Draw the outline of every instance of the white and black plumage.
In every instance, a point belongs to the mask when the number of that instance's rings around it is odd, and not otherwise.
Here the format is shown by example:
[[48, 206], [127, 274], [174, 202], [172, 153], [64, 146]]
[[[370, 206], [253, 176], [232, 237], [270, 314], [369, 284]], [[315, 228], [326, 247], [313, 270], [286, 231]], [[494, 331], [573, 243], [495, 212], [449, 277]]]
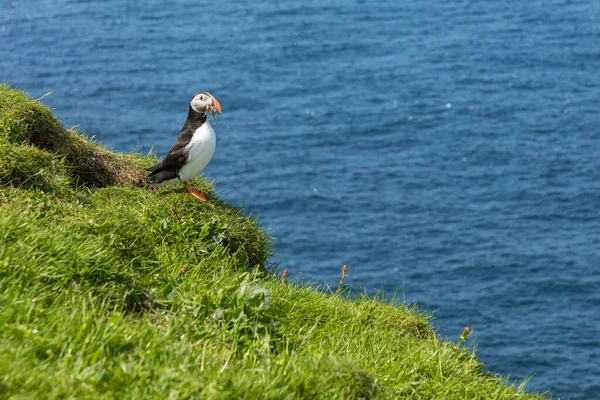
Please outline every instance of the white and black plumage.
[[221, 106], [217, 99], [207, 92], [199, 92], [191, 100], [187, 119], [177, 139], [164, 159], [147, 169], [153, 179], [152, 186], [178, 182], [182, 182], [187, 190], [196, 197], [205, 202], [206, 198], [204, 194], [190, 187], [186, 182], [196, 176], [204, 169], [211, 159], [215, 150], [216, 140], [215, 133], [208, 120], [208, 114], [221, 113]]

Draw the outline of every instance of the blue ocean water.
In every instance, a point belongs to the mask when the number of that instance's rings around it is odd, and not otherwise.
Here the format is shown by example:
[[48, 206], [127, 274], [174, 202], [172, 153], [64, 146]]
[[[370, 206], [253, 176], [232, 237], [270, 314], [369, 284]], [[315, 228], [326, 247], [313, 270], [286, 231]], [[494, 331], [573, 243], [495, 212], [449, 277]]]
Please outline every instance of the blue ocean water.
[[206, 171], [222, 197], [257, 213], [276, 238], [275, 260], [305, 280], [333, 283], [344, 263], [351, 269], [348, 284], [397, 294], [433, 313], [441, 336], [456, 340], [465, 325], [472, 327], [480, 356], [488, 370], [519, 380], [532, 376], [530, 390], [551, 391], [555, 398], [600, 399], [600, 3], [591, 1], [402, 1], [206, 2], [39, 0], [4, 2], [0, 8], [0, 79], [37, 97], [55, 91], [44, 99], [68, 126], [77, 125], [114, 149], [166, 152], [185, 121], [189, 98], [199, 90], [211, 91], [225, 109], [215, 128], [218, 138], [216, 155]]

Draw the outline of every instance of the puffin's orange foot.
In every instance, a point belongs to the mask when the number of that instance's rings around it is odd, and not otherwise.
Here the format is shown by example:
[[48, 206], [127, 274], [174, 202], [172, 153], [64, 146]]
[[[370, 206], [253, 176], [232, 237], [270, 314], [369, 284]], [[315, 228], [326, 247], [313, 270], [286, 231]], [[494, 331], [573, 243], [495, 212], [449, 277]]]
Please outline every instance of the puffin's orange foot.
[[191, 187], [186, 183], [184, 183], [184, 186], [190, 194], [197, 198], [203, 202], [207, 202], [207, 199], [205, 195], [201, 192], [196, 190]]

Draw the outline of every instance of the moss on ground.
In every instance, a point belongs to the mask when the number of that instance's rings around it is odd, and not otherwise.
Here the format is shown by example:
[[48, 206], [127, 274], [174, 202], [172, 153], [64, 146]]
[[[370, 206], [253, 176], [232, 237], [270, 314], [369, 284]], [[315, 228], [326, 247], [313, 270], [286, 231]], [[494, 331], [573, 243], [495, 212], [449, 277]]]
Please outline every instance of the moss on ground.
[[[405, 304], [396, 305], [365, 295], [352, 298], [289, 281], [284, 283], [267, 269], [271, 242], [253, 217], [211, 195], [209, 203], [201, 203], [177, 186], [152, 193], [146, 187], [144, 168], [156, 161], [153, 157], [114, 153], [62, 125], [43, 105], [14, 90], [0, 86], [0, 349], [0, 398], [95, 398], [326, 399], [466, 398], [485, 399], [541, 398], [484, 371], [473, 350], [440, 340], [430, 326], [430, 317]], [[200, 179], [194, 184], [211, 193], [211, 184]]]

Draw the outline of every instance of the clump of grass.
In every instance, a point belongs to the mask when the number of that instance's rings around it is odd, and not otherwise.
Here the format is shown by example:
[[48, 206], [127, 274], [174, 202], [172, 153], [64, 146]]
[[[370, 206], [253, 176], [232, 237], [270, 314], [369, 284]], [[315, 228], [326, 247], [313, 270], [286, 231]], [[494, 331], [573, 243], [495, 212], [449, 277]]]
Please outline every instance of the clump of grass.
[[73, 183], [86, 185], [92, 187], [102, 187], [119, 184], [123, 185], [143, 186], [149, 183], [143, 167], [149, 166], [155, 160], [135, 155], [126, 155], [113, 152], [103, 146], [92, 141], [74, 129], [66, 129], [54, 115], [40, 102], [30, 98], [25, 93], [0, 85], [0, 136], [10, 143], [17, 144], [28, 143], [44, 151], [62, 156], [72, 176]]
[[31, 189], [35, 188], [48, 191], [58, 191], [63, 190], [70, 185], [70, 178], [63, 158], [59, 156], [49, 153], [32, 146], [25, 143], [17, 145], [10, 144], [0, 138], [0, 185], [4, 184]]
[[[137, 185], [133, 166], [151, 165], [153, 158], [113, 153], [64, 129], [45, 108], [16, 91], [1, 87], [0, 96], [0, 284], [0, 398], [181, 398], [332, 399], [463, 398], [532, 399], [541, 397], [485, 372], [473, 351], [464, 346], [468, 332], [456, 343], [441, 341], [430, 326], [430, 318], [413, 307], [364, 294], [352, 297], [343, 292], [348, 269], [343, 269], [338, 293], [301, 284], [296, 280], [269, 273], [270, 240], [255, 218], [211, 195], [209, 203], [201, 203], [180, 188], [167, 188], [155, 194]], [[124, 159], [129, 172], [84, 181], [83, 177], [105, 176], [106, 163], [91, 173], [80, 171], [79, 157], [87, 152], [105, 152], [107, 160]], [[200, 179], [194, 184], [209, 192], [212, 184]], [[52, 146], [60, 141], [64, 150]]]

